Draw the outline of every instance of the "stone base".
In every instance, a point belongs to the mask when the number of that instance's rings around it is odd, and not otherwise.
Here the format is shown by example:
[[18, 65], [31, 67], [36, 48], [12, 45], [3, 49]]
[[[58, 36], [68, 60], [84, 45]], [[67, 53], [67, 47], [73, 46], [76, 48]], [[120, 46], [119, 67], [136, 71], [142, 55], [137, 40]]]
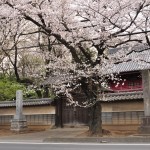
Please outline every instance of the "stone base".
[[139, 128], [139, 133], [142, 134], [150, 134], [150, 116], [148, 116], [143, 118], [142, 117], [142, 122], [140, 127]]
[[11, 121], [11, 131], [18, 132], [26, 131], [27, 129], [27, 121], [25, 120], [18, 120], [14, 119], [12, 120]]

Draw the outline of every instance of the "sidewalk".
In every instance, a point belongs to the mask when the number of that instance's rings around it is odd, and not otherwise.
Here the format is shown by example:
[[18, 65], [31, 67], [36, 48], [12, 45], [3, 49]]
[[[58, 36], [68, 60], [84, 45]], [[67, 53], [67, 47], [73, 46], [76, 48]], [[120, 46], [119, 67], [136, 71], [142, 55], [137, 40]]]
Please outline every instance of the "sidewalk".
[[87, 127], [82, 127], [80, 128], [65, 128], [49, 129], [45, 131], [38, 132], [32, 133], [20, 134], [5, 136], [0, 137], [0, 142], [19, 142], [44, 143], [63, 143], [61, 142], [70, 143], [110, 143], [137, 143], [135, 144], [144, 143], [150, 143], [150, 135], [135, 135], [115, 137], [111, 136], [95, 137], [89, 137], [85, 134], [88, 129]]

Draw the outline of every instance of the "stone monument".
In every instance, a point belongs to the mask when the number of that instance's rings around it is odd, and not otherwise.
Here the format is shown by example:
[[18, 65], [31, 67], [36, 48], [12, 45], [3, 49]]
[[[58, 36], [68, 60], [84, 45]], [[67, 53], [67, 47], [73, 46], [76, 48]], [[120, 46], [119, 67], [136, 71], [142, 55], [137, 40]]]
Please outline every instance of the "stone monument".
[[142, 122], [140, 128], [139, 127], [139, 132], [142, 134], [150, 134], [150, 70], [143, 70], [142, 73], [143, 90], [144, 104], [144, 117], [142, 118]]
[[22, 90], [17, 90], [16, 93], [16, 114], [15, 114], [13, 119], [11, 121], [11, 131], [18, 132], [19, 132], [27, 130], [27, 122], [24, 115], [23, 114], [23, 95]]

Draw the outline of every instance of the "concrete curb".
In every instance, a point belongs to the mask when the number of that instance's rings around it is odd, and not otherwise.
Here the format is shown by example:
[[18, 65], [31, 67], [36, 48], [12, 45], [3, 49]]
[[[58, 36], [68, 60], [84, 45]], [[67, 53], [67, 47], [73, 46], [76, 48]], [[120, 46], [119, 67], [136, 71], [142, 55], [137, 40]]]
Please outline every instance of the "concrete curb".
[[47, 138], [43, 140], [43, 142], [48, 143], [69, 143], [67, 142], [72, 143], [150, 143], [150, 137], [120, 137], [116, 138], [110, 137], [111, 138], [107, 137], [109, 138], [105, 137], [93, 137], [91, 138]]

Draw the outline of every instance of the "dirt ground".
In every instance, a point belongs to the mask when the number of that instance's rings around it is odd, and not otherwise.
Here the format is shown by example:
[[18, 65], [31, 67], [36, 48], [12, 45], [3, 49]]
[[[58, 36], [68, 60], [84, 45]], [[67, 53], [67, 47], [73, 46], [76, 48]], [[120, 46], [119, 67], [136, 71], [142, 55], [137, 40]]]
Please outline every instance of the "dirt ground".
[[[137, 135], [138, 133], [138, 131], [129, 131], [131, 130], [127, 131], [129, 130], [123, 131], [121, 131], [117, 130], [119, 131], [112, 130], [114, 131], [103, 130], [103, 137], [123, 137], [133, 135]], [[91, 136], [89, 132], [87, 132], [89, 131], [85, 132], [79, 135], [79, 136], [83, 137], [81, 136], [86, 137], [87, 137]]]
[[139, 133], [136, 131], [111, 131], [111, 133], [107, 135], [108, 134], [104, 134], [104, 136], [108, 136], [117, 137], [126, 136], [135, 135]]
[[20, 134], [34, 133], [37, 132], [45, 131], [47, 129], [37, 128], [30, 128], [26, 130], [28, 131], [24, 131], [17, 133], [12, 131], [8, 128], [0, 128], [0, 137], [5, 136], [13, 135]]
[[[21, 134], [25, 134], [39, 132], [47, 130], [44, 128], [30, 128], [26, 131], [17, 133], [13, 132], [8, 128], [0, 128], [0, 137], [12, 135]], [[107, 136], [112, 137], [122, 137], [127, 136], [134, 135], [138, 134], [137, 131], [113, 131], [103, 130], [103, 136], [105, 137], [109, 137]], [[86, 132], [82, 133], [78, 136], [86, 137], [89, 137], [89, 132], [88, 131]]]

